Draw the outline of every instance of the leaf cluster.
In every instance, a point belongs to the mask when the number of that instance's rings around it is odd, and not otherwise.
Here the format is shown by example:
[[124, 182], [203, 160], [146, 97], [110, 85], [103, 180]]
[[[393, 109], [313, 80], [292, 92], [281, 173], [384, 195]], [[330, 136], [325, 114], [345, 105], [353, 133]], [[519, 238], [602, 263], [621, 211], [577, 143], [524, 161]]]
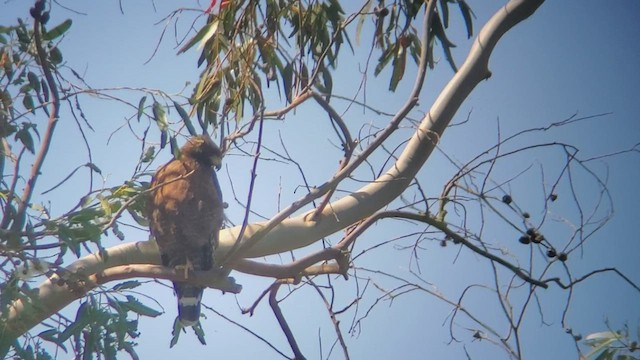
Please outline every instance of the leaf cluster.
[[254, 114], [263, 107], [263, 81], [268, 87], [275, 82], [279, 92], [281, 89], [288, 103], [311, 84], [322, 92], [330, 94], [332, 90], [332, 81], [329, 69], [335, 67], [338, 54], [343, 43], [348, 40], [343, 24], [344, 11], [337, 0], [316, 2], [272, 0], [262, 1], [231, 1], [220, 14], [209, 16], [204, 26], [178, 52], [183, 53], [198, 44], [201, 54], [197, 64], [204, 69], [190, 99], [191, 104], [195, 106], [198, 121], [205, 132], [208, 126], [219, 126], [220, 116], [224, 119], [229, 117], [239, 122], [244, 116], [245, 105], [249, 104]]
[[[36, 124], [31, 121], [29, 115], [34, 115], [38, 109], [46, 110], [43, 106], [50, 102], [50, 89], [40, 69], [40, 62], [34, 42], [34, 34], [24, 21], [18, 18], [18, 25], [8, 27], [0, 25], [0, 138], [8, 138], [13, 135], [13, 141], [19, 141], [30, 153], [35, 153], [33, 134], [40, 138]], [[63, 55], [56, 42], [71, 26], [72, 21], [68, 19], [48, 31], [43, 24], [43, 39], [48, 66], [60, 66], [63, 62]], [[4, 156], [4, 151], [0, 150]], [[4, 160], [0, 165], [4, 165]]]
[[125, 352], [133, 359], [139, 359], [134, 348], [139, 335], [137, 318], [131, 319], [129, 315], [153, 317], [159, 316], [161, 312], [141, 303], [137, 298], [129, 294], [123, 294], [124, 291], [134, 289], [141, 284], [137, 281], [128, 281], [116, 285], [100, 294], [96, 295], [89, 295], [87, 299], [81, 303], [73, 320], [63, 319], [56, 325], [48, 323], [43, 324], [47, 329], [38, 333], [32, 343], [22, 346], [16, 341], [12, 343], [15, 355], [22, 359], [51, 359], [52, 357], [42, 345], [46, 342], [54, 344], [56, 348], [66, 353], [72, 352], [80, 359], [91, 359], [95, 357], [107, 359], [117, 359], [119, 352]]

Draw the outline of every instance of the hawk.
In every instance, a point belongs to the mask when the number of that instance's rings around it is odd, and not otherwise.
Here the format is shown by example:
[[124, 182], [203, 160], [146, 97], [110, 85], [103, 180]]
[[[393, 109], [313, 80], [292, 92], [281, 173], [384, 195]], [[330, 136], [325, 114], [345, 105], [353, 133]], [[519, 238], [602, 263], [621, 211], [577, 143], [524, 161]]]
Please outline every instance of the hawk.
[[[219, 232], [223, 222], [223, 207], [222, 196], [214, 168], [220, 164], [222, 155], [220, 150], [207, 135], [191, 137], [182, 148], [180, 157], [169, 162], [158, 169], [151, 183], [152, 191], [148, 200], [147, 209], [151, 233], [156, 239], [164, 266], [174, 268], [184, 268], [186, 273], [190, 270], [201, 271], [211, 270], [213, 266], [213, 253], [218, 244]], [[180, 282], [173, 283], [178, 302], [178, 319], [184, 327], [192, 326], [198, 323], [200, 315], [201, 301], [204, 288]]]

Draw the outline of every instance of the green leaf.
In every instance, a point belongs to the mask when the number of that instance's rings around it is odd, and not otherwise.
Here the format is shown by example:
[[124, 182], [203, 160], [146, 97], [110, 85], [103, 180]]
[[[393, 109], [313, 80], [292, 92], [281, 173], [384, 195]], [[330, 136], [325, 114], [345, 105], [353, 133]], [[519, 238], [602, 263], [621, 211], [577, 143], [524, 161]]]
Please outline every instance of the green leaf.
[[43, 331], [37, 336], [46, 341], [54, 343], [64, 351], [67, 352], [67, 350], [65, 346], [64, 345], [64, 341], [60, 341], [60, 340], [56, 335], [60, 334], [59, 333], [56, 329], [51, 329]]
[[283, 87], [285, 92], [285, 96], [287, 100], [288, 104], [292, 102], [293, 82], [293, 67], [292, 63], [287, 63], [287, 64], [282, 71]]
[[181, 155], [180, 149], [177, 143], [177, 140], [175, 136], [170, 138], [170, 145], [171, 151], [174, 157], [174, 158], [179, 159]]
[[440, 42], [444, 52], [445, 52], [445, 57], [454, 71], [457, 72], [457, 67], [455, 64], [453, 57], [451, 53], [451, 48], [457, 46], [449, 40], [446, 35], [444, 28], [440, 19], [438, 16], [434, 16], [431, 29], [436, 37]]
[[476, 17], [475, 16], [472, 11], [468, 4], [463, 0], [459, 0], [458, 3], [460, 10], [462, 13], [467, 31], [467, 34], [468, 38], [471, 38], [473, 34], [473, 29], [472, 16]]
[[17, 132], [16, 131], [15, 138], [16, 140], [20, 140], [27, 149], [29, 151], [33, 154], [35, 153], [34, 144], [33, 138], [28, 130], [28, 128], [22, 128], [22, 129]]
[[613, 360], [613, 356], [615, 355], [616, 351], [612, 349], [606, 349], [597, 357], [593, 360]]
[[59, 332], [55, 329], [51, 329], [40, 332], [37, 336], [45, 340], [49, 341]]
[[90, 306], [87, 300], [81, 304], [76, 313], [76, 317], [74, 322], [70, 325], [58, 336], [58, 340], [62, 342], [66, 341], [70, 337], [76, 333], [80, 332], [88, 322], [88, 314]]
[[44, 78], [42, 79], [41, 80], [41, 86], [42, 92], [44, 99], [45, 102], [49, 102], [50, 95], [48, 86]]
[[135, 350], [130, 342], [124, 342], [126, 343], [122, 344], [123, 349], [128, 353], [132, 360], [139, 360], [139, 357]]
[[32, 72], [28, 72], [27, 76], [30, 85], [36, 92], [40, 92], [41, 86], [40, 80], [36, 74]]
[[378, 76], [384, 68], [394, 57], [394, 50], [393, 52], [394, 47], [388, 47], [383, 53], [379, 59], [376, 67], [374, 70], [374, 76]]
[[102, 174], [101, 169], [93, 163], [89, 162], [90, 163], [86, 163], [85, 166], [89, 167], [91, 170], [99, 174]]
[[97, 199], [98, 198], [101, 208], [103, 211], [106, 217], [111, 217], [112, 213], [112, 209], [111, 205], [105, 197], [103, 196], [98, 195]]
[[361, 10], [361, 14], [359, 17], [358, 22], [356, 28], [356, 44], [360, 46], [360, 40], [362, 32], [363, 27], [366, 19], [369, 16], [365, 15], [365, 14], [369, 12], [372, 4], [372, 1], [367, 1]]
[[134, 280], [129, 280], [131, 281], [127, 281], [114, 285], [111, 290], [118, 291], [132, 289], [137, 287], [141, 285], [140, 281]]
[[162, 150], [166, 146], [168, 134], [167, 131], [163, 131], [161, 132], [160, 143], [160, 147]]
[[324, 84], [321, 85], [319, 82], [316, 86], [324, 93], [328, 96], [326, 97], [330, 97], [332, 93], [332, 88], [333, 86], [331, 72], [325, 67], [323, 67], [321, 73], [322, 73], [322, 77]]
[[142, 114], [143, 116], [145, 102], [146, 102], [147, 97], [145, 94], [140, 100], [138, 105], [137, 120], [140, 121]]
[[164, 132], [166, 131], [168, 127], [168, 123], [165, 110], [164, 109], [162, 105], [156, 101], [154, 101], [154, 103], [152, 107], [154, 118], [157, 124], [160, 131]]
[[58, 65], [62, 63], [63, 59], [61, 51], [56, 47], [53, 48], [49, 50], [49, 58], [52, 64], [54, 65]]
[[126, 297], [128, 301], [125, 306], [130, 310], [140, 315], [145, 316], [152, 317], [156, 317], [162, 314], [161, 312], [151, 308], [139, 302], [136, 298], [131, 295], [127, 295]]
[[23, 99], [23, 104], [24, 106], [29, 112], [34, 113], [35, 106], [34, 105], [33, 97], [29, 94], [25, 94], [24, 98]]
[[192, 123], [188, 114], [177, 102], [173, 101], [174, 106], [182, 119], [190, 135], [194, 136], [198, 135]]
[[439, 0], [440, 5], [441, 9], [442, 17], [444, 24], [445, 27], [449, 27], [448, 26], [449, 21], [448, 0]]
[[198, 42], [202, 41], [202, 43], [198, 48], [202, 48], [207, 41], [217, 32], [219, 24], [219, 19], [215, 19], [211, 22], [206, 25], [178, 51], [178, 54], [184, 53], [192, 47]]
[[142, 163], [146, 163], [151, 161], [153, 158], [155, 154], [155, 146], [150, 146], [145, 152], [141, 160]]
[[49, 41], [54, 39], [60, 36], [66, 32], [70, 28], [72, 24], [72, 19], [68, 19], [63, 22], [52, 29], [43, 34], [43, 39]]
[[69, 224], [78, 224], [87, 223], [95, 220], [100, 217], [103, 217], [104, 215], [103, 211], [101, 211], [93, 207], [88, 207], [90, 208], [85, 208], [79, 211], [72, 213], [68, 216], [68, 220]]
[[392, 76], [390, 81], [389, 90], [391, 91], [395, 91], [399, 82], [403, 77], [405, 71], [407, 54], [406, 48], [399, 44], [397, 46], [397, 53], [395, 58], [393, 62], [393, 71]]

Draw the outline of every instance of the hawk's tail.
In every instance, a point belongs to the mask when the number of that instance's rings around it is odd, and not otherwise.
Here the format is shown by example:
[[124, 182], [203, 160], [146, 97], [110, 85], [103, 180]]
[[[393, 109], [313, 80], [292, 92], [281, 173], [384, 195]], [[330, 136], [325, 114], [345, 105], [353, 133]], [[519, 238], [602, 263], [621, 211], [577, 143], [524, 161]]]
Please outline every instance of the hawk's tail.
[[174, 288], [176, 292], [178, 303], [178, 318], [181, 324], [185, 327], [193, 326], [199, 321], [201, 309], [201, 301], [204, 288], [182, 283], [174, 283]]

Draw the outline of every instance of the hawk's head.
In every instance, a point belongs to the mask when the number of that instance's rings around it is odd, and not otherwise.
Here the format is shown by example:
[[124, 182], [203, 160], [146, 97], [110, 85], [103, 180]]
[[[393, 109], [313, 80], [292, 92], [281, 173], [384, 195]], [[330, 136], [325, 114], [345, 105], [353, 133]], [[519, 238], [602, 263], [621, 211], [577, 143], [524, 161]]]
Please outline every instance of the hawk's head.
[[221, 165], [222, 155], [221, 151], [219, 148], [211, 139], [208, 135], [201, 135], [190, 138], [187, 142], [181, 149], [181, 155], [191, 158], [204, 165], [212, 167]]

